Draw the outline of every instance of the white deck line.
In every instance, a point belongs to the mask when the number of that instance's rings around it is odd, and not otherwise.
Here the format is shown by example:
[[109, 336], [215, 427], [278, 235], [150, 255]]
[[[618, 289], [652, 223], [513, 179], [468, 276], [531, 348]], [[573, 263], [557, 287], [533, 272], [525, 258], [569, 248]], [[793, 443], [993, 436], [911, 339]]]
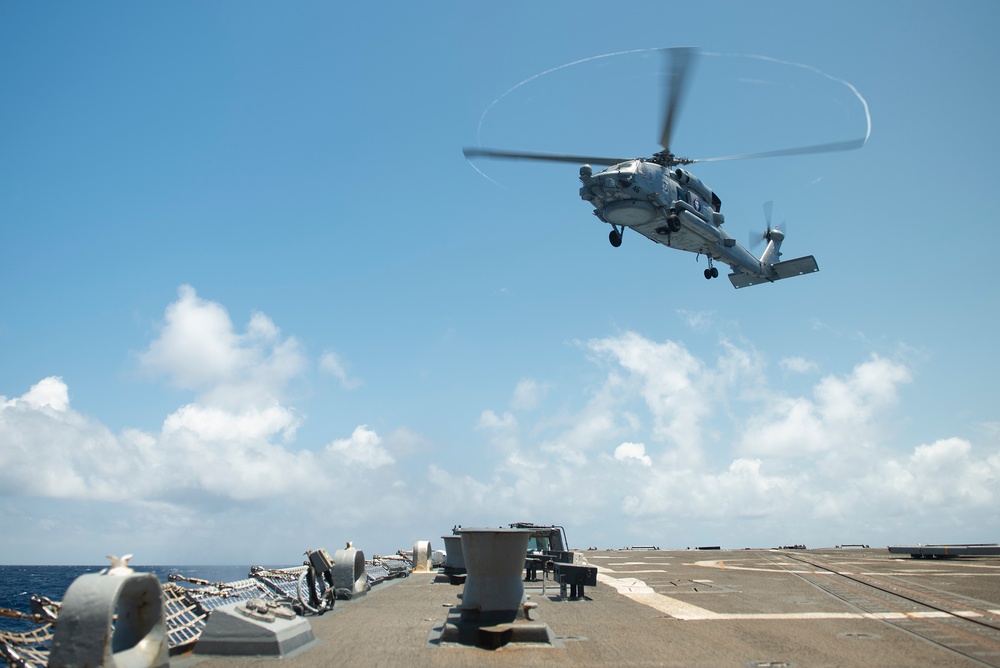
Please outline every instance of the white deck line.
[[[958, 611], [951, 613], [934, 611], [903, 613], [890, 612], [876, 613], [832, 612], [764, 613], [718, 613], [656, 592], [643, 581], [636, 578], [618, 578], [599, 572], [597, 576], [598, 581], [614, 588], [620, 594], [660, 612], [683, 621], [728, 620], [812, 620], [839, 619], [876, 619], [943, 618], [955, 615], [970, 618], [982, 617], [981, 613], [970, 611]], [[1000, 614], [1000, 610], [989, 610], [989, 614]]]

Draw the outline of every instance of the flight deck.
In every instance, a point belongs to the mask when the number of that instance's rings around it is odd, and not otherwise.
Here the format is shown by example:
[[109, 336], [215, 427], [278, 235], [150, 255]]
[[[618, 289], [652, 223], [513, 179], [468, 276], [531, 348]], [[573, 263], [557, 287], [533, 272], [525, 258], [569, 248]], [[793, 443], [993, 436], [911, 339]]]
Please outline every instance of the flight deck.
[[[536, 665], [597, 666], [926, 666], [1000, 666], [1000, 556], [979, 556], [944, 559], [916, 559], [880, 549], [757, 550], [588, 550], [581, 553], [587, 564], [597, 568], [597, 585], [584, 588], [583, 597], [566, 598], [549, 573], [539, 572], [537, 580], [524, 583], [537, 619], [549, 626], [555, 639], [547, 643], [516, 642], [493, 650], [441, 641], [441, 628], [460, 601], [463, 585], [451, 583], [436, 572], [418, 573], [377, 586], [365, 596], [337, 604], [331, 612], [309, 619], [317, 641], [280, 661], [287, 668], [335, 665], [507, 666]], [[171, 658], [171, 665], [223, 668], [273, 665], [274, 659], [192, 656]]]

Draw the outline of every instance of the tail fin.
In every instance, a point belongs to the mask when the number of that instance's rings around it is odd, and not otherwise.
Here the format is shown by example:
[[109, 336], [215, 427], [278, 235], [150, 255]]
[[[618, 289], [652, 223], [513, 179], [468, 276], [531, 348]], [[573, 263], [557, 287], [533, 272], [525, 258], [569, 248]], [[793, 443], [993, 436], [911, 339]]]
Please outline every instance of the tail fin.
[[771, 266], [778, 262], [781, 255], [780, 250], [781, 244], [785, 237], [784, 232], [780, 229], [776, 227], [768, 229], [763, 238], [767, 240], [768, 244], [760, 259], [763, 266]]
[[764, 212], [767, 229], [763, 235], [751, 235], [751, 247], [766, 240], [768, 245], [759, 259], [760, 265], [760, 273], [745, 273], [741, 271], [729, 274], [730, 281], [736, 289], [819, 271], [818, 266], [813, 256], [806, 256], [783, 262], [779, 261], [781, 255], [780, 248], [785, 236], [783, 229], [784, 223], [780, 226], [771, 227], [771, 216], [773, 203], [769, 201], [764, 203]]

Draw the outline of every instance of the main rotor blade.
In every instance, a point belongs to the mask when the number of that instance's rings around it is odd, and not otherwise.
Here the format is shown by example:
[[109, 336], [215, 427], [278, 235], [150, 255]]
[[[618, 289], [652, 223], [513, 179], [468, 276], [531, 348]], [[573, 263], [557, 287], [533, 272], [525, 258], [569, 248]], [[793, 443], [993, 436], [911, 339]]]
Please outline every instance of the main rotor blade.
[[558, 162], [578, 164], [614, 165], [629, 160], [630, 158], [601, 157], [546, 153], [509, 151], [470, 147], [463, 148], [463, 153], [467, 159], [479, 157], [510, 159], [519, 159], [554, 162]]
[[690, 159], [690, 163], [700, 163], [751, 159], [834, 152], [852, 150], [860, 148], [866, 143], [866, 138], [793, 148], [748, 154], [735, 155], [707, 158], [700, 158]]
[[665, 151], [670, 152], [671, 141], [673, 128], [683, 102], [689, 79], [689, 73], [697, 55], [695, 48], [685, 47], [666, 49], [667, 69], [664, 84], [664, 125], [660, 140], [660, 145]]

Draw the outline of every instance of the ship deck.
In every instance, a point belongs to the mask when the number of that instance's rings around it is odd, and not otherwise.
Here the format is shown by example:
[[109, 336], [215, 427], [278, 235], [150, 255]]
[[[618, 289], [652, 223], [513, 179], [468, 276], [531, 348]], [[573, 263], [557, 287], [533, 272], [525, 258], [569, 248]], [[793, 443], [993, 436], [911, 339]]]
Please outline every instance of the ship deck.
[[[598, 586], [586, 588], [584, 599], [563, 600], [552, 581], [526, 583], [526, 592], [537, 605], [538, 621], [547, 623], [558, 640], [551, 645], [512, 643], [496, 650], [433, 641], [463, 587], [438, 581], [437, 573], [418, 573], [380, 585], [360, 599], [338, 602], [333, 611], [309, 619], [317, 641], [279, 661], [288, 668], [339, 665], [374, 666], [520, 666], [547, 665], [598, 666], [911, 666], [921, 665], [1000, 666], [1000, 556], [968, 557], [953, 559], [915, 559], [878, 549], [768, 550], [632, 550], [583, 552], [588, 563], [599, 568]], [[174, 668], [242, 668], [272, 665], [276, 659], [252, 657], [206, 657], [195, 655], [171, 660]]]

